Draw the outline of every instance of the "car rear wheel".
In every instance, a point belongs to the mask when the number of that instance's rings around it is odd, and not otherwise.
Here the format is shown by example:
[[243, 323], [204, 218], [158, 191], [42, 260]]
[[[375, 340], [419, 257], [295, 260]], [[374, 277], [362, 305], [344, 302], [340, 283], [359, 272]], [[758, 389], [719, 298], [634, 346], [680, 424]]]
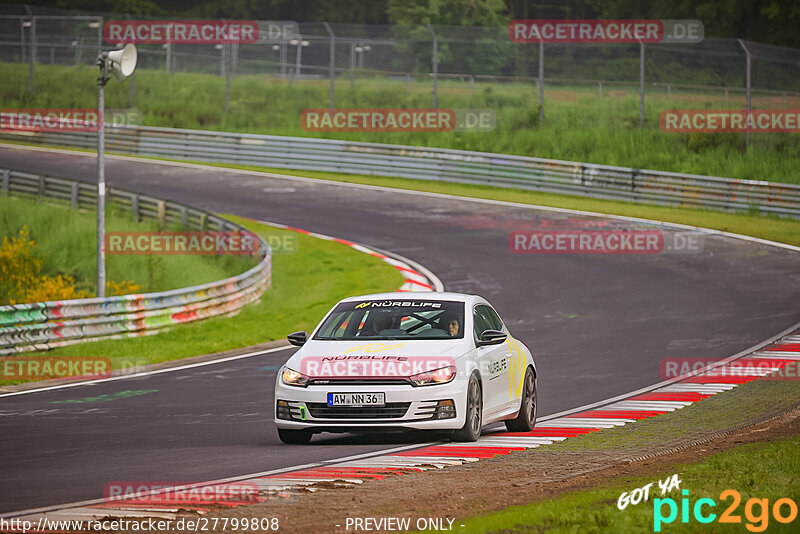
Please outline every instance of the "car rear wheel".
[[305, 444], [309, 443], [312, 437], [312, 432], [306, 430], [278, 429], [279, 438], [283, 443], [292, 444]]
[[465, 425], [461, 429], [454, 431], [451, 437], [451, 441], [474, 442], [481, 436], [482, 420], [482, 396], [481, 387], [477, 377], [473, 374], [470, 378], [467, 390], [466, 415]]
[[531, 369], [532, 368], [528, 368], [525, 375], [520, 410], [516, 418], [512, 420], [507, 420], [505, 423], [507, 430], [514, 432], [525, 432], [533, 430], [536, 422], [537, 406], [536, 379]]

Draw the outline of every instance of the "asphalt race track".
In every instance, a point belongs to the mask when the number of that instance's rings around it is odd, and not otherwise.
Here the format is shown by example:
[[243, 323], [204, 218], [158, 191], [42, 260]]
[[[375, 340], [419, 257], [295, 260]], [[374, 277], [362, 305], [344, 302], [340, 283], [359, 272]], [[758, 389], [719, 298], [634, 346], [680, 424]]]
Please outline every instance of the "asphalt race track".
[[[221, 169], [189, 167], [110, 158], [106, 160], [107, 184], [191, 204], [204, 209], [278, 222], [396, 252], [424, 265], [441, 278], [447, 290], [482, 294], [491, 301], [517, 337], [533, 348], [538, 365], [540, 413], [546, 415], [634, 390], [660, 381], [659, 364], [663, 358], [722, 357], [739, 352], [800, 321], [800, 256], [795, 252], [727, 237], [704, 236], [702, 252], [690, 254], [511, 254], [508, 241], [510, 231], [565, 224], [576, 215], [305, 180], [287, 180]], [[372, 451], [427, 439], [431, 436], [317, 436], [309, 447], [281, 445], [271, 421], [272, 388], [276, 372], [292, 351], [288, 349], [260, 356], [141, 378], [0, 398], [0, 450], [4, 483], [0, 487], [0, 513], [102, 497], [104, 485], [112, 481], [198, 481], [254, 473]], [[93, 181], [96, 159], [82, 155], [23, 150], [0, 146], [0, 166]], [[132, 391], [112, 403], [53, 403]], [[633, 223], [609, 221], [607, 228], [629, 228]]]

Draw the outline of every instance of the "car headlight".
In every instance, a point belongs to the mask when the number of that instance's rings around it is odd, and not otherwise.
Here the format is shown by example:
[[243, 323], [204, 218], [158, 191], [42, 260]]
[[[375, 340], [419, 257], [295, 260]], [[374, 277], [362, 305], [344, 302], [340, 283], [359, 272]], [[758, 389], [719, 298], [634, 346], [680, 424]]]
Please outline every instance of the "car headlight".
[[442, 384], [452, 381], [456, 375], [456, 367], [451, 365], [434, 370], [421, 373], [411, 376], [409, 378], [414, 386], [420, 386]]
[[297, 371], [291, 369], [287, 367], [284, 367], [282, 373], [282, 382], [287, 385], [301, 387], [306, 387], [308, 383], [308, 377]]

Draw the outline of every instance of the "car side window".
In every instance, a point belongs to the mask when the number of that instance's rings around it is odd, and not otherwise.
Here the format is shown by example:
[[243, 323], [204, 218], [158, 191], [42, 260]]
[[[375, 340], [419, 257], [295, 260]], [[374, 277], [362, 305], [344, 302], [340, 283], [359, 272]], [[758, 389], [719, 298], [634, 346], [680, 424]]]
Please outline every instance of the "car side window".
[[499, 316], [494, 309], [489, 306], [484, 306], [492, 324], [492, 328], [499, 331], [503, 331], [503, 324]]
[[474, 311], [473, 317], [474, 327], [476, 338], [480, 338], [480, 335], [486, 330], [491, 328], [491, 324], [487, 321], [486, 316], [482, 311], [483, 306], [477, 306]]
[[502, 322], [497, 314], [490, 306], [484, 305], [479, 305], [475, 307], [474, 320], [476, 335], [477, 338], [486, 330], [497, 330], [502, 331], [503, 327]]

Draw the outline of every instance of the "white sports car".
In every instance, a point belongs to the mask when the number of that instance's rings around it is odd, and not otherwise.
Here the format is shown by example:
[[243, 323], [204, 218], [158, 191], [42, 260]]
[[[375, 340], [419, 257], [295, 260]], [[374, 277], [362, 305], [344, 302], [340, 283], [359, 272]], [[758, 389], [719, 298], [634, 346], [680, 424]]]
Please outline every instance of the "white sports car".
[[380, 429], [416, 429], [451, 430], [454, 441], [476, 441], [483, 426], [502, 420], [511, 431], [532, 431], [536, 420], [536, 367], [530, 350], [511, 335], [491, 305], [480, 296], [452, 293], [416, 293], [398, 292], [347, 298], [337, 304], [311, 334], [296, 332], [288, 336], [290, 343], [301, 347], [279, 371], [275, 388], [275, 423], [282, 441], [288, 443], [308, 443], [315, 432], [353, 432]]

